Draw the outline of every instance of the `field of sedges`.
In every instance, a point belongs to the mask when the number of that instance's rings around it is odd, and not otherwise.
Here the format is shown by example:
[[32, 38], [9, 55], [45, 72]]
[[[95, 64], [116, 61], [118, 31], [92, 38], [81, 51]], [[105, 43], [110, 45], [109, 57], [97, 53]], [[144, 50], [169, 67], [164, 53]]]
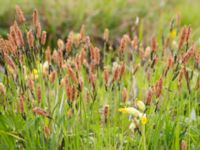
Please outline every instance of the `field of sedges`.
[[136, 33], [132, 37], [128, 34], [124, 34], [118, 44], [113, 46], [109, 40], [109, 30], [105, 29], [102, 37], [104, 44], [98, 48], [91, 42], [90, 38], [86, 33], [83, 25], [79, 33], [71, 32], [65, 40], [57, 39], [57, 47], [49, 47], [47, 40], [48, 35], [39, 22], [37, 9], [33, 11], [32, 20], [26, 19], [20, 7], [16, 5], [16, 20], [10, 27], [9, 32], [5, 38], [0, 38], [0, 61], [2, 68], [0, 74], [0, 149], [145, 149], [175, 149], [179, 150], [194, 149], [200, 149], [199, 138], [200, 140], [200, 119], [199, 115], [200, 111], [199, 107], [200, 101], [200, 51], [190, 37], [192, 29], [188, 26], [180, 27], [179, 20], [174, 20], [169, 29], [168, 33], [164, 34], [161, 40], [154, 36], [149, 41], [149, 43], [143, 43]]

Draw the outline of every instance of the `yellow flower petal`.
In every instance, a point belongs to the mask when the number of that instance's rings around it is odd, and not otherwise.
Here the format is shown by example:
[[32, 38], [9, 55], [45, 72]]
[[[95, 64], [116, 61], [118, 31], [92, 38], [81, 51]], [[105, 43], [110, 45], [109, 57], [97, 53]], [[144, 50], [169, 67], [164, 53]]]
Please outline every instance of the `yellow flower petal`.
[[38, 75], [38, 70], [37, 69], [33, 69], [33, 71], [32, 71], [34, 75]]
[[173, 39], [175, 38], [177, 34], [176, 29], [172, 29], [172, 31], [170, 33], [170, 38]]
[[148, 121], [148, 120], [146, 116], [147, 115], [143, 115], [141, 118], [141, 122], [144, 126]]

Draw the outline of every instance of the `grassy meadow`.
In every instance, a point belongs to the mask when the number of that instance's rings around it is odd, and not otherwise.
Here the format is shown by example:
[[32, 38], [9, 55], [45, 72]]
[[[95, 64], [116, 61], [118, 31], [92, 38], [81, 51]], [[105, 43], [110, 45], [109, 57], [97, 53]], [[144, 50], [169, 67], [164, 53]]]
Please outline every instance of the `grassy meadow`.
[[200, 61], [199, 26], [198, 1], [175, 1], [171, 0], [165, 1], [149, 1], [119, 0], [111, 1], [107, 0], [97, 1], [82, 0], [56, 1], [24, 1], [20, 0], [6, 1], [0, 0], [0, 127], [0, 149], [79, 149], [89, 150], [104, 149], [112, 150], [116, 149], [163, 150], [167, 149], [178, 150], [200, 150]]

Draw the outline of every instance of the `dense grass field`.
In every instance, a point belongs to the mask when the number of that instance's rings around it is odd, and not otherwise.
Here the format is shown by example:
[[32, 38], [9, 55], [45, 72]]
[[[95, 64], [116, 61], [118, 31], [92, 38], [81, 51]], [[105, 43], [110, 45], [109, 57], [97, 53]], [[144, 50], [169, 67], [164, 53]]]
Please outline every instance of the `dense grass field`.
[[[112, 28], [113, 24], [104, 29], [98, 30], [98, 34], [87, 33], [86, 25], [78, 25], [80, 31], [71, 31], [67, 36], [65, 30], [60, 29], [61, 37], [57, 39], [56, 30], [47, 32], [40, 22], [43, 16], [39, 16], [37, 9], [25, 17], [21, 8], [17, 4], [16, 9], [15, 20], [4, 32], [0, 38], [0, 121], [0, 149], [111, 149], [125, 149], [158, 150], [171, 149], [175, 150], [200, 149], [199, 141], [200, 137], [200, 57], [199, 44], [194, 35], [192, 27], [188, 25], [183, 26], [179, 15], [174, 15], [165, 26], [164, 32], [160, 33], [162, 27], [158, 27], [159, 32], [145, 27], [145, 24], [136, 25], [132, 32], [124, 33], [116, 38]], [[120, 6], [123, 1], [118, 1]]]

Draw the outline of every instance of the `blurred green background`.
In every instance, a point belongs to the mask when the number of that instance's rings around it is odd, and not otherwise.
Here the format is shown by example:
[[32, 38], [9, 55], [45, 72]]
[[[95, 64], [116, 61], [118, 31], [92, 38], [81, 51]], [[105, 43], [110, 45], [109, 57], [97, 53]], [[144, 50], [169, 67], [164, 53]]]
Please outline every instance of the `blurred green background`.
[[[147, 38], [153, 34], [162, 34], [163, 30], [169, 29], [169, 25], [172, 18], [179, 14], [181, 19], [181, 25], [190, 25], [193, 29], [193, 37], [197, 38], [197, 35], [200, 31], [199, 27], [200, 21], [200, 0], [0, 0], [0, 35], [5, 36], [9, 29], [9, 27], [13, 22], [15, 18], [15, 6], [16, 4], [20, 5], [24, 12], [24, 13], [28, 20], [31, 20], [32, 12], [34, 8], [38, 9], [43, 29], [47, 30], [50, 34], [49, 38], [52, 43], [55, 43], [55, 39], [60, 38], [66, 38], [68, 34], [71, 30], [78, 32], [82, 24], [84, 24], [89, 35], [94, 38], [100, 38], [105, 28], [110, 29], [111, 37], [116, 39], [123, 34], [127, 32], [131, 33], [135, 31], [141, 30], [143, 37], [148, 37]], [[140, 22], [137, 24], [137, 20]]]

